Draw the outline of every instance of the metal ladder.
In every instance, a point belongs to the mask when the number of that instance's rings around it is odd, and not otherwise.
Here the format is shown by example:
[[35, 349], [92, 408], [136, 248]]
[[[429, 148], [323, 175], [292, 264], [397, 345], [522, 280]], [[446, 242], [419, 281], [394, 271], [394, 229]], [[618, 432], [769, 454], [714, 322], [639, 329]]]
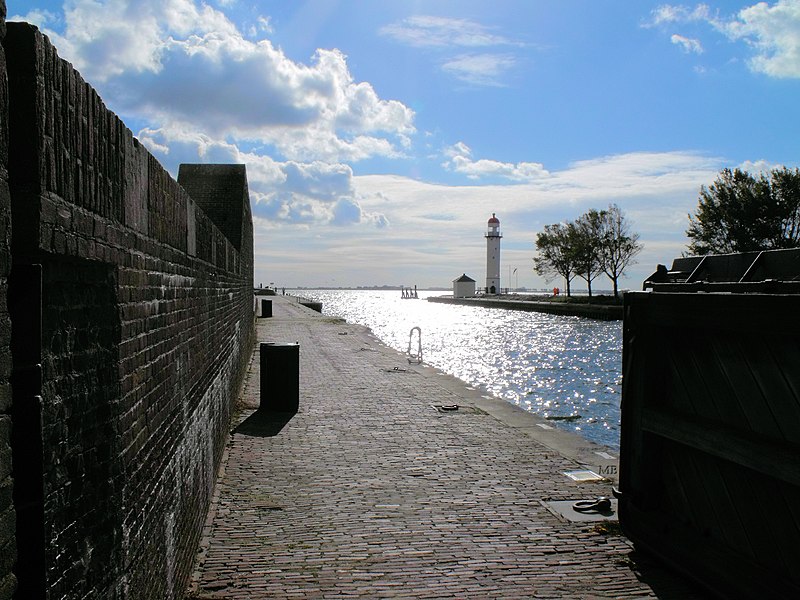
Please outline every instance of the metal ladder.
[[[407, 354], [408, 362], [418, 364], [422, 363], [422, 354], [421, 331], [421, 327], [415, 326], [410, 330]], [[417, 331], [417, 348], [415, 352], [413, 349], [414, 331]]]

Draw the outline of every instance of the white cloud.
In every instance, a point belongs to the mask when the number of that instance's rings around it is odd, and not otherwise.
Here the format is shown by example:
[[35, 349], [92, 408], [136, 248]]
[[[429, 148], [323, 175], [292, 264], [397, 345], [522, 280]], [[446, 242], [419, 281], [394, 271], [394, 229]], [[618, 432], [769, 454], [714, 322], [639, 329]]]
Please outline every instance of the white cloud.
[[362, 221], [362, 211], [360, 205], [351, 198], [342, 198], [333, 205], [332, 212], [333, 216], [330, 222], [335, 225], [346, 225]]
[[741, 10], [735, 18], [727, 21], [715, 23], [718, 29], [734, 40], [743, 40], [752, 48], [755, 54], [749, 61], [752, 70], [777, 78], [800, 78], [800, 0], [780, 0], [772, 5], [762, 2]]
[[741, 163], [735, 167], [741, 170], [746, 171], [752, 174], [764, 173], [766, 174], [773, 169], [780, 168], [782, 165], [763, 160], [752, 161], [748, 160]]
[[[748, 61], [751, 70], [776, 78], [800, 78], [800, 0], [778, 0], [773, 3], [759, 2], [741, 10], [733, 16], [723, 17], [716, 13], [712, 13], [706, 4], [698, 4], [693, 8], [682, 5], [663, 5], [651, 12], [651, 19], [642, 25], [650, 28], [670, 24], [704, 23], [733, 41], [741, 41], [751, 50], [752, 55]], [[701, 52], [702, 48], [699, 40], [673, 34], [670, 40], [688, 52]]]
[[146, 72], [157, 73], [161, 71], [165, 54], [172, 39], [178, 39], [202, 32], [213, 32], [219, 38], [236, 35], [235, 26], [220, 12], [205, 4], [197, 6], [193, 0], [123, 0], [99, 3], [93, 0], [76, 0], [65, 6], [64, 18], [65, 28], [63, 35], [52, 31], [46, 31], [62, 56], [70, 60], [83, 75], [92, 82], [102, 82], [128, 72], [141, 73]]
[[443, 62], [442, 69], [447, 73], [464, 82], [475, 85], [503, 87], [502, 76], [516, 65], [516, 60], [514, 56], [509, 54], [472, 54], [458, 56]]
[[700, 41], [696, 39], [687, 38], [678, 34], [674, 34], [670, 37], [673, 44], [681, 46], [684, 52], [700, 54], [704, 51], [703, 47]]
[[459, 80], [473, 85], [494, 87], [503, 85], [502, 78], [507, 72], [516, 66], [518, 61], [515, 55], [509, 52], [474, 52], [464, 53], [465, 49], [498, 47], [523, 46], [523, 44], [505, 37], [491, 33], [490, 28], [471, 20], [419, 15], [380, 28], [380, 33], [404, 44], [447, 52], [455, 50], [458, 54], [447, 56], [440, 60], [441, 70]]
[[473, 160], [471, 149], [461, 141], [456, 144], [444, 150], [444, 154], [447, 159], [442, 166], [449, 170], [465, 174], [468, 178], [476, 180], [489, 177], [494, 178], [498, 177], [513, 181], [529, 181], [536, 180], [549, 175], [541, 163], [523, 162], [514, 164], [501, 162], [487, 159]]
[[273, 29], [270, 18], [266, 17], [260, 16], [257, 20], [259, 31], [269, 34], [273, 33]]
[[289, 225], [294, 224], [316, 225], [330, 223], [341, 225], [356, 224], [379, 227], [387, 226], [388, 220], [379, 212], [366, 212], [360, 209], [359, 200], [353, 185], [353, 170], [348, 164], [316, 161], [306, 163], [293, 161], [279, 162], [264, 154], [243, 151], [233, 143], [217, 140], [196, 131], [165, 127], [159, 129], [145, 128], [136, 136], [174, 175], [180, 163], [235, 163], [247, 165], [248, 184], [253, 202], [254, 217], [264, 223]]
[[28, 22], [40, 28], [44, 28], [49, 24], [54, 24], [58, 22], [58, 18], [56, 14], [50, 11], [42, 9], [35, 9], [24, 15], [12, 15], [7, 17], [7, 21], [22, 22]]
[[266, 40], [254, 45], [239, 39], [237, 46], [214, 47], [205, 40], [193, 39], [174, 51], [160, 76], [139, 78], [138, 85], [128, 93], [125, 103], [136, 106], [161, 122], [176, 121], [201, 125], [216, 136], [234, 136], [241, 139], [260, 140], [272, 144], [287, 158], [297, 160], [359, 160], [375, 156], [400, 156], [414, 132], [413, 112], [400, 102], [381, 100], [368, 83], [355, 83], [348, 71], [344, 56], [338, 51], [318, 50], [311, 66], [294, 64]]
[[[344, 55], [337, 50], [318, 50], [308, 65], [292, 61], [268, 39], [247, 40], [222, 12], [193, 0], [75, 0], [65, 6], [63, 33], [45, 30], [63, 57], [71, 61], [91, 83], [97, 86], [106, 103], [147, 123], [136, 136], [175, 175], [180, 162], [246, 163], [255, 221], [262, 227], [327, 226], [387, 229], [390, 220], [379, 210], [365, 211], [353, 186], [353, 169], [345, 162], [380, 156], [401, 156], [415, 133], [413, 112], [400, 102], [380, 98], [369, 83], [354, 81]], [[44, 28], [59, 19], [51, 13], [29, 14]], [[255, 32], [271, 32], [269, 18], [257, 18]], [[220, 1], [215, 4], [226, 7], [232, 3]]]
[[[76, 0], [66, 8], [64, 35], [47, 31], [62, 56], [73, 63], [114, 109], [178, 129], [200, 128], [210, 138], [254, 141], [270, 145], [289, 160], [356, 161], [376, 156], [401, 157], [415, 132], [413, 111], [398, 101], [381, 99], [369, 83], [353, 81], [345, 56], [337, 50], [318, 50], [309, 65], [292, 61], [266, 38], [256, 42], [246, 39], [224, 14], [207, 5], [188, 0], [119, 0], [98, 5], [94, 0]], [[269, 20], [261, 19], [262, 28], [269, 29]]]
[[651, 11], [651, 19], [645, 22], [642, 26], [651, 27], [671, 23], [683, 23], [695, 21], [704, 21], [710, 19], [710, 11], [708, 6], [704, 4], [698, 4], [693, 8], [683, 5], [662, 5]]
[[517, 43], [502, 36], [493, 34], [488, 27], [470, 20], [432, 16], [420, 15], [407, 18], [400, 22], [385, 26], [380, 29], [380, 33], [408, 45], [420, 47], [480, 47], [504, 45], [518, 45]]

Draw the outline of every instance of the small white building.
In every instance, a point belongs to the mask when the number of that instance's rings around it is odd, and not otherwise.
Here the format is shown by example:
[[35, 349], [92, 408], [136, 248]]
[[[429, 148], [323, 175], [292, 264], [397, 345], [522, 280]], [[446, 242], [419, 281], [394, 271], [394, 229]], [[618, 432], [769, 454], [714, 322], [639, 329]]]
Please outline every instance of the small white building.
[[476, 290], [476, 281], [464, 274], [453, 281], [453, 296], [454, 298], [475, 296]]

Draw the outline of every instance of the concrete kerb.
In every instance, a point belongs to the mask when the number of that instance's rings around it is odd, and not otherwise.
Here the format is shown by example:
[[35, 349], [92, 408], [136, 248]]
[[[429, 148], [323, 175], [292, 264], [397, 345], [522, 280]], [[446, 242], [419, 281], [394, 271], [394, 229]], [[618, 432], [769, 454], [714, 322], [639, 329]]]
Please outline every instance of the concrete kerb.
[[618, 454], [616, 450], [590, 441], [574, 433], [559, 429], [546, 419], [499, 398], [490, 395], [484, 390], [473, 388], [464, 382], [437, 369], [423, 364], [408, 366], [413, 370], [433, 376], [439, 377], [439, 383], [461, 397], [465, 405], [477, 408], [506, 425], [521, 431], [541, 444], [571, 460], [579, 467], [593, 470], [609, 482], [616, 484], [618, 480]]

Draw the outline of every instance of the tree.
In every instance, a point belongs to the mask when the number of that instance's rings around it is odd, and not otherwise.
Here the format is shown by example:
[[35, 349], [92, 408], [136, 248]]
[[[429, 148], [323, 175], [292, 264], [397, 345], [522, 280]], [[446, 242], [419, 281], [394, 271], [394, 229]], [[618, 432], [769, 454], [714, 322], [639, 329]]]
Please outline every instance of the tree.
[[586, 281], [589, 297], [592, 298], [592, 282], [603, 270], [602, 262], [603, 236], [603, 225], [605, 218], [605, 211], [598, 211], [594, 208], [577, 219], [572, 226], [574, 230], [573, 247], [575, 262], [574, 270], [577, 275]]
[[762, 174], [756, 177], [745, 171], [724, 169], [709, 187], [701, 187], [698, 207], [694, 215], [689, 215], [690, 224], [686, 234], [691, 240], [688, 247], [693, 254], [719, 254], [796, 247], [800, 246], [800, 170], [783, 168], [771, 170], [769, 176]]
[[543, 232], [537, 234], [536, 245], [538, 254], [534, 259], [534, 270], [548, 281], [560, 276], [566, 280], [566, 291], [568, 298], [571, 294], [571, 280], [575, 277], [574, 266], [574, 256], [572, 240], [574, 236], [574, 228], [572, 224], [559, 223], [545, 226]]
[[781, 230], [779, 236], [779, 243], [781, 248], [792, 248], [800, 246], [800, 171], [796, 167], [793, 171], [784, 167], [780, 169], [775, 169], [771, 172], [770, 185], [772, 197], [776, 204], [777, 211], [781, 216]]
[[630, 231], [630, 227], [621, 209], [615, 204], [611, 204], [602, 214], [601, 231], [602, 244], [601, 249], [601, 268], [613, 283], [614, 298], [618, 298], [618, 279], [623, 275], [626, 268], [635, 263], [634, 257], [642, 250], [642, 245], [639, 241], [639, 235]]

